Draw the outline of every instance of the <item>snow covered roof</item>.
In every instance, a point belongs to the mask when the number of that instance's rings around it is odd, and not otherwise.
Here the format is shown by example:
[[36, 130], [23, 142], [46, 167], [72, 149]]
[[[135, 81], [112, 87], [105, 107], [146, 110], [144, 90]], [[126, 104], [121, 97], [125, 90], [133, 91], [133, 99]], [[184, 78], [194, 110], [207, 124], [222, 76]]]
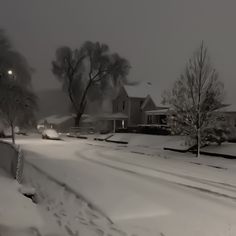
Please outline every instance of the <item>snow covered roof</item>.
[[124, 87], [129, 97], [135, 97], [144, 98], [148, 96], [146, 95], [149, 95], [151, 87], [151, 84], [147, 83], [139, 83], [135, 85], [125, 85]]
[[222, 108], [222, 111], [229, 112], [236, 112], [236, 105], [235, 104], [231, 104]]
[[128, 116], [126, 114], [122, 113], [99, 113], [101, 114], [97, 114], [93, 116], [94, 115], [89, 115], [81, 122], [86, 123], [92, 123], [98, 120], [123, 120], [128, 119]]
[[128, 96], [134, 98], [146, 98], [149, 94], [157, 107], [159, 105], [161, 104], [161, 96], [156, 90], [156, 86], [149, 82], [140, 82], [140, 83], [133, 85], [125, 85], [124, 88]]
[[98, 119], [114, 120], [115, 118], [115, 120], [122, 119], [128, 119], [128, 116], [126, 114], [122, 113], [103, 113], [96, 116]]
[[224, 104], [222, 107], [216, 110], [217, 111], [219, 112], [232, 113], [236, 112], [236, 105], [234, 104]]
[[91, 116], [89, 116], [85, 117], [82, 121], [84, 123], [92, 123], [96, 121], [96, 118]]
[[45, 122], [46, 121], [51, 124], [59, 124], [64, 122], [68, 120], [69, 119], [74, 118], [75, 115], [71, 114], [73, 115], [54, 115], [47, 117], [44, 118], [38, 121], [40, 122], [37, 123], [41, 124]]

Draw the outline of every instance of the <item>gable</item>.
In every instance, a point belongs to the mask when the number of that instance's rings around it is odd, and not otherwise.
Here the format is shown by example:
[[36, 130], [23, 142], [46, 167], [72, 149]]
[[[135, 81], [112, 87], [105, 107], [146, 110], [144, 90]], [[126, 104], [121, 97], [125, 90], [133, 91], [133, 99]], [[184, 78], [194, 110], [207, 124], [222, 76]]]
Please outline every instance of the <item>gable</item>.
[[118, 100], [122, 98], [123, 99], [125, 99], [129, 97], [125, 89], [123, 88], [125, 87], [121, 87], [119, 90], [118, 94], [115, 99], [116, 100]]
[[155, 109], [156, 107], [156, 105], [150, 95], [148, 95], [145, 99], [141, 107], [142, 110], [149, 109]]
[[144, 82], [144, 81], [139, 83], [131, 85], [125, 85], [124, 88], [128, 97], [133, 98], [141, 98], [146, 99], [148, 95], [149, 96], [150, 96], [155, 105], [157, 105], [161, 104], [161, 97], [157, 90], [157, 85], [154, 84], [149, 82]]

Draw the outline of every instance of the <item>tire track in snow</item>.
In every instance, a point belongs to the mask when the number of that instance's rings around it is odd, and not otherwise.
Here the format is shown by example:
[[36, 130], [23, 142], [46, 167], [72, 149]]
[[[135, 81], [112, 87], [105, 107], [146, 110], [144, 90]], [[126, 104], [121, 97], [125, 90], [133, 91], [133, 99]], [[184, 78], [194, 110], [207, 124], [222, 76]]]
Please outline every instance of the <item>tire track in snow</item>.
[[[85, 156], [80, 153], [77, 152], [78, 156], [82, 159], [91, 162], [114, 169], [134, 175], [135, 175], [147, 178], [154, 180], [156, 179], [160, 179], [172, 184], [175, 184], [184, 187], [197, 190], [208, 194], [211, 194], [218, 197], [223, 197], [231, 200], [236, 201], [236, 196], [230, 196], [229, 194], [221, 193], [217, 191], [211, 190], [205, 187], [195, 186], [188, 184], [181, 183], [176, 181], [168, 180], [164, 178], [159, 177], [150, 175], [125, 168], [116, 166], [111, 164], [105, 163], [102, 161], [96, 160]], [[181, 178], [186, 180], [190, 180], [196, 183], [204, 184], [210, 186], [219, 188], [219, 186], [212, 183], [206, 180], [202, 180], [194, 177], [184, 176], [165, 171], [153, 169], [154, 168], [146, 168], [142, 166], [136, 164], [132, 164], [125, 162], [114, 160], [111, 161], [116, 162], [123, 164], [130, 165], [130, 166], [134, 165], [134, 166], [148, 170], [154, 171], [157, 173], [161, 173], [171, 175], [175, 177]], [[108, 158], [99, 156], [100, 159], [107, 159], [108, 161]], [[221, 186], [221, 189], [225, 189], [229, 190], [226, 188], [222, 188]], [[233, 192], [236, 192], [234, 189]], [[231, 188], [230, 191], [232, 191]]]
[[[236, 193], [236, 186], [231, 184], [209, 180], [191, 176], [178, 174], [171, 172], [149, 167], [144, 166], [133, 163], [130, 162], [117, 160], [117, 157], [114, 157], [113, 155], [112, 160], [121, 163], [123, 163], [139, 167], [148, 169], [159, 172], [172, 175], [174, 176], [192, 180], [193, 181], [204, 184], [207, 184], [211, 186], [221, 188], [226, 190], [231, 191]], [[133, 151], [134, 150], [129, 150], [128, 153], [132, 153], [143, 156], [144, 155], [149, 156], [153, 156], [155, 155], [149, 154], [147, 154], [143, 152]], [[106, 155], [104, 152], [98, 151], [98, 152], [101, 157], [102, 154], [102, 158], [107, 158], [105, 159], [111, 160], [111, 156], [110, 155]], [[90, 143], [86, 143], [87, 145], [94, 146], [101, 148], [107, 148], [106, 146], [102, 145], [95, 145]], [[124, 151], [124, 149], [115, 147], [109, 147], [109, 149], [114, 151], [116, 150], [120, 151]], [[214, 168], [216, 168], [211, 165], [205, 165]], [[158, 153], [158, 157], [159, 156], [161, 157], [161, 153], [160, 155]], [[223, 170], [226, 170], [224, 167]], [[189, 162], [187, 163], [191, 163], [193, 162]]]

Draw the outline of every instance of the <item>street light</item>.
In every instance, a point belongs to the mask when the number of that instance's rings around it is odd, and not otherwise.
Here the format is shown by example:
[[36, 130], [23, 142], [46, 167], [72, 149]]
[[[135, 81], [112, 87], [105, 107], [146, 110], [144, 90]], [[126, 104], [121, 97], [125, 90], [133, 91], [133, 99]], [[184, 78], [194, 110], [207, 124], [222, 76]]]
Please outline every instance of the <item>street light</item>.
[[13, 75], [13, 71], [11, 70], [9, 70], [7, 71], [8, 75]]
[[6, 78], [16, 79], [16, 76], [14, 72], [12, 72], [14, 71], [10, 69], [8, 70], [4, 73], [4, 71], [3, 73], [1, 69], [0, 72], [0, 79], [6, 76], [8, 77]]
[[8, 70], [7, 73], [9, 77], [10, 78], [14, 80], [16, 79], [16, 75], [15, 74], [12, 70]]

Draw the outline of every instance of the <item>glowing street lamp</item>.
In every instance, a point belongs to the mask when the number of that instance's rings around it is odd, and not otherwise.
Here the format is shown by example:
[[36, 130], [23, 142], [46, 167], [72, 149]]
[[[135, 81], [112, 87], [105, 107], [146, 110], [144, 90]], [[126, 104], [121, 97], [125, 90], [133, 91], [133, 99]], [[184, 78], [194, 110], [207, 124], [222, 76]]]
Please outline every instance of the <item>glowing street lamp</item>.
[[9, 75], [9, 79], [10, 78], [15, 80], [16, 79], [16, 75], [15, 74], [12, 70], [8, 70], [7, 73]]
[[7, 71], [8, 75], [13, 75], [13, 71], [11, 70], [9, 70]]

